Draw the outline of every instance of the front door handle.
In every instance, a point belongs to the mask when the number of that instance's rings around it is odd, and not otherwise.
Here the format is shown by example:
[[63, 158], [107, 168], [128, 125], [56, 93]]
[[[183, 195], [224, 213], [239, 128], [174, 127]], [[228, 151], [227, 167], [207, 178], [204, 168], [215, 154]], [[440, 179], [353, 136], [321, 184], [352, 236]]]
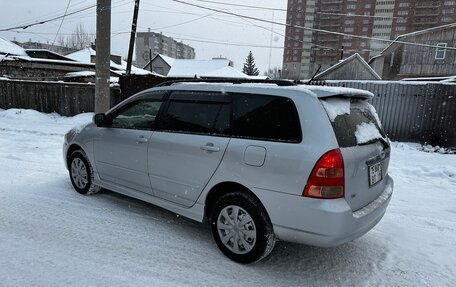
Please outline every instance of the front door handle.
[[143, 136], [139, 136], [136, 141], [136, 143], [140, 144], [147, 143], [148, 141], [148, 139]]
[[216, 146], [215, 147], [213, 143], [208, 143], [205, 145], [200, 147], [201, 150], [209, 152], [219, 152], [220, 150], [220, 148]]

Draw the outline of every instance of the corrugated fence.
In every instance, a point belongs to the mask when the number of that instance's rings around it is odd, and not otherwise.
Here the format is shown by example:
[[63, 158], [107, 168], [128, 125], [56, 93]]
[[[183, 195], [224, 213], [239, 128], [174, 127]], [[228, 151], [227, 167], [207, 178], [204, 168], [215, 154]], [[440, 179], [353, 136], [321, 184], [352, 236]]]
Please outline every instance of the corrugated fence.
[[375, 96], [371, 102], [377, 110], [381, 121], [386, 132], [392, 140], [403, 141], [408, 141], [424, 143], [446, 147], [456, 147], [456, 84], [449, 84], [426, 82], [370, 81], [333, 81], [326, 81], [326, 85], [355, 88], [371, 91]]

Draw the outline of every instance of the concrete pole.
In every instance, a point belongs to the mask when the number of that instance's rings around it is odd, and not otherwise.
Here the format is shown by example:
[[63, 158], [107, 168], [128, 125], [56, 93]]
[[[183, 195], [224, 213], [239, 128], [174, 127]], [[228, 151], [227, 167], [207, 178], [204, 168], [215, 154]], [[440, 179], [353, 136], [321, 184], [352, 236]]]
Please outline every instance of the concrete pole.
[[111, 0], [97, 0], [96, 41], [96, 70], [95, 93], [95, 113], [103, 113], [110, 109], [110, 55], [111, 25]]
[[134, 14], [133, 17], [131, 31], [129, 48], [127, 62], [126, 75], [130, 77], [131, 71], [132, 61], [134, 46], [135, 38], [137, 27], [137, 21], [138, 17], [140, 0], [135, 0]]

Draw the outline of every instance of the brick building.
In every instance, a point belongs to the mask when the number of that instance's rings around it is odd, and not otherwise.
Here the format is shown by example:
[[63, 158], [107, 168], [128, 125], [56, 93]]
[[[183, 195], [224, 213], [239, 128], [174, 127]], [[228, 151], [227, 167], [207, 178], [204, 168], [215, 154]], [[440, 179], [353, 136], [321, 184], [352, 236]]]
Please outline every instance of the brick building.
[[[287, 17], [287, 24], [344, 33], [388, 40], [394, 39], [400, 35], [437, 26], [456, 22], [456, 0], [367, 0], [363, 1], [343, 0], [288, 0]], [[367, 61], [374, 56], [378, 55], [388, 44], [388, 42], [363, 39], [331, 34], [292, 27], [287, 27], [283, 60], [283, 77], [293, 79], [303, 79], [311, 77], [320, 65], [325, 69], [352, 55], [357, 53]]]

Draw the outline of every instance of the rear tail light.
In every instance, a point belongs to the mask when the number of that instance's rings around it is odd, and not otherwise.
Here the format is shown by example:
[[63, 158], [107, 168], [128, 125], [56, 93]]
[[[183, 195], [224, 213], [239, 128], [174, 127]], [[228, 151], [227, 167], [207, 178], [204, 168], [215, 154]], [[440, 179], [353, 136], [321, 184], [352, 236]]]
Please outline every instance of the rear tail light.
[[339, 149], [335, 149], [328, 152], [321, 157], [315, 165], [309, 178], [302, 196], [318, 198], [325, 198], [327, 199], [344, 197], [344, 164], [342, 155]]

